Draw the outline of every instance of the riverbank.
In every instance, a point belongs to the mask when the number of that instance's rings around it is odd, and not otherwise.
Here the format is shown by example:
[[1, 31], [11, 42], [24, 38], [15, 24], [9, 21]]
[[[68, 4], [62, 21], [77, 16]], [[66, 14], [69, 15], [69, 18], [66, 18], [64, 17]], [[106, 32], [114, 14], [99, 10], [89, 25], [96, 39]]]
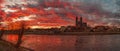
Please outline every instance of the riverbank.
[[23, 47], [16, 48], [14, 44], [11, 43], [4, 40], [0, 40], [0, 51], [33, 51], [33, 50]]
[[[37, 31], [39, 32], [24, 32], [24, 35], [34, 34], [35, 35], [120, 35], [120, 32], [41, 32]], [[6, 32], [3, 34], [19, 34], [16, 32]]]

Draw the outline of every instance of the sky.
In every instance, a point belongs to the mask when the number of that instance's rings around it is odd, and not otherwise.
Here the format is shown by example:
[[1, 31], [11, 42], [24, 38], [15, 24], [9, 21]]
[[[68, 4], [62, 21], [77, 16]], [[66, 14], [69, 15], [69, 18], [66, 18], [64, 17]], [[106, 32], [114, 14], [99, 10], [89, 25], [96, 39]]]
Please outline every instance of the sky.
[[[116, 4], [117, 0], [66, 0], [72, 2], [77, 2], [88, 3], [95, 4], [93, 3], [97, 4], [95, 3], [102, 5], [103, 9], [107, 10], [108, 11], [117, 12], [118, 6]], [[16, 3], [23, 2], [23, 0], [4, 0], [8, 3], [12, 3], [12, 2]], [[39, 1], [37, 0], [33, 0], [37, 2]], [[33, 1], [31, 0], [26, 0], [29, 1]], [[40, 2], [42, 1], [44, 0], [40, 0]], [[64, 1], [65, 0], [63, 0], [63, 1]], [[120, 0], [118, 0], [118, 1], [119, 1]]]
[[120, 5], [119, 5], [115, 3], [119, 3], [119, 0], [1, 0], [0, 2], [3, 2], [0, 5], [1, 5], [0, 10], [1, 8], [1, 18], [0, 18], [2, 23], [0, 24], [2, 24], [4, 25], [5, 23], [3, 24], [3, 22], [10, 21], [8, 22], [12, 22], [23, 21], [24, 20], [28, 22], [32, 22], [34, 23], [30, 23], [27, 25], [33, 26], [37, 25], [38, 27], [38, 25], [42, 27], [55, 26], [62, 26], [75, 25], [75, 18], [76, 16], [81, 17], [83, 17], [86, 22], [91, 26], [101, 25], [116, 26], [120, 27], [120, 13], [119, 15], [120, 11], [119, 12], [120, 8]]

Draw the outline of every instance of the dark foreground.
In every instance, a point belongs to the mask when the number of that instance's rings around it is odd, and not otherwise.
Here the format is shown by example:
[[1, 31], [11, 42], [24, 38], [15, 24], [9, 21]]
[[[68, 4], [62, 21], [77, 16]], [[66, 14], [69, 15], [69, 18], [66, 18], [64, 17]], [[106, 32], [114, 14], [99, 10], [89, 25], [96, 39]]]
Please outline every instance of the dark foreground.
[[11, 43], [4, 40], [0, 40], [0, 51], [34, 51], [32, 50], [24, 47], [20, 47], [16, 48], [14, 44]]

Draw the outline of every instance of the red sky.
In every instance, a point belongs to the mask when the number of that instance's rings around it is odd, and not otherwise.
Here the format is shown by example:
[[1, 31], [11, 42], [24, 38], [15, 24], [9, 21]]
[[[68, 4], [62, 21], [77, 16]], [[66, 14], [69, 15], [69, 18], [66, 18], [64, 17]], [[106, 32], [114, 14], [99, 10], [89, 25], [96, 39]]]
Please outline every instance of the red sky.
[[[3, 24], [7, 26], [6, 23], [6, 22], [9, 23], [13, 23], [18, 22], [25, 21], [25, 23], [29, 26], [41, 26], [45, 27], [56, 26], [62, 26], [75, 25], [75, 18], [76, 16], [81, 17], [85, 18], [84, 19], [84, 21], [85, 21], [90, 25], [109, 24], [111, 23], [106, 23], [111, 21], [106, 20], [102, 20], [107, 18], [103, 16], [108, 16], [109, 14], [109, 13], [104, 11], [99, 7], [97, 6], [101, 6], [96, 4], [97, 5], [93, 5], [95, 4], [87, 6], [86, 4], [75, 2], [53, 2], [55, 3], [51, 2], [42, 2], [38, 3], [34, 1], [30, 1], [31, 3], [24, 2], [24, 3], [22, 2], [18, 4], [17, 3], [13, 5], [12, 4], [16, 2], [10, 3], [7, 4], [9, 5], [4, 5], [4, 6], [0, 8], [0, 16], [1, 16], [0, 18], [2, 22], [5, 22], [1, 24]], [[0, 0], [1, 3], [3, 1], [1, 0]]]

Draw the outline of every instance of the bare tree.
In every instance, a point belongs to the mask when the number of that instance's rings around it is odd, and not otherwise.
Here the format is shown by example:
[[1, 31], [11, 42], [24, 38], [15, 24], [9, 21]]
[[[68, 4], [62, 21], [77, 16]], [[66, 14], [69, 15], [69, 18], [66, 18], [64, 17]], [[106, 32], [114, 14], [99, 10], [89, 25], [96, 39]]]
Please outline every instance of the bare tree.
[[[0, 23], [1, 28], [2, 27], [1, 31], [0, 32], [0, 40], [2, 40], [2, 37], [4, 33], [4, 28], [1, 23]], [[2, 16], [0, 14], [0, 22], [2, 21], [2, 17], [1, 19]]]
[[17, 43], [16, 44], [16, 48], [20, 47], [20, 46], [22, 42], [22, 38], [24, 33], [25, 27], [24, 21], [22, 21], [21, 24], [21, 29], [19, 30], [18, 39]]
[[2, 40], [2, 37], [4, 33], [4, 28], [2, 28], [0, 34], [0, 40]]

